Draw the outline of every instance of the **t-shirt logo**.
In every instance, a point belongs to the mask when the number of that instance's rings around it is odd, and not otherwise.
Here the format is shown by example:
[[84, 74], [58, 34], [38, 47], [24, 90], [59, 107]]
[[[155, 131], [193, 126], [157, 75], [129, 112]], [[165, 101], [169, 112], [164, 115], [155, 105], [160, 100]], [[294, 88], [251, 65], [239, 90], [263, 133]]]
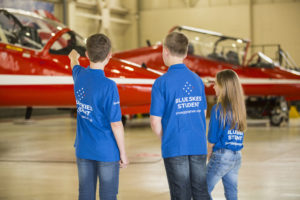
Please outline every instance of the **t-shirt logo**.
[[190, 95], [190, 94], [193, 90], [194, 87], [187, 81], [186, 81], [184, 86], [183, 89], [186, 94]]
[[86, 96], [84, 88], [83, 88], [76, 90], [76, 98], [77, 110], [77, 114], [83, 118], [89, 120], [91, 122], [93, 122], [91, 114], [93, 111], [93, 107], [91, 105], [84, 103], [81, 102], [85, 97]]
[[117, 102], [113, 102], [113, 105], [121, 104], [120, 103], [118, 100]]
[[85, 92], [83, 88], [82, 88], [78, 90], [77, 89], [76, 96], [79, 101], [81, 101], [85, 96]]

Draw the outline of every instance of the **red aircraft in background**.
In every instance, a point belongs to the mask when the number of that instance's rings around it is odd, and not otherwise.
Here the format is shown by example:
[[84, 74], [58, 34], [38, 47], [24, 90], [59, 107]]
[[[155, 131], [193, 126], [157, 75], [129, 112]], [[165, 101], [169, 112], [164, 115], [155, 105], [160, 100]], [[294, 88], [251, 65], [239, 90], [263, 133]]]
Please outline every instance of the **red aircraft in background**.
[[[71, 72], [68, 55], [72, 49], [76, 49], [80, 54], [80, 64], [86, 67], [88, 63], [85, 53], [85, 42], [83, 38], [60, 23], [32, 12], [10, 9], [0, 9], [0, 107], [48, 107], [75, 108], [75, 102]], [[270, 58], [261, 52], [256, 53], [248, 59], [247, 54], [251, 42], [239, 38], [229, 37], [215, 32], [184, 26], [178, 26], [170, 31], [183, 31], [189, 38], [190, 42], [188, 55], [185, 61], [188, 67], [202, 78], [206, 86], [206, 95], [215, 96], [212, 84], [216, 73], [223, 69], [232, 69], [238, 73], [244, 88], [247, 98], [246, 103], [249, 116], [257, 118], [266, 116], [270, 117], [271, 124], [278, 125], [283, 121], [288, 119], [288, 111], [287, 102], [300, 100], [300, 73], [295, 70], [281, 67]], [[120, 96], [121, 107], [123, 115], [128, 115], [140, 113], [148, 113], [151, 99], [151, 86], [157, 78], [169, 69], [164, 64], [161, 56], [162, 48], [161, 43], [153, 46], [123, 52], [115, 53], [105, 69], [105, 75], [117, 83]], [[281, 50], [281, 63], [291, 66], [292, 60]]]
[[[295, 63], [289, 55], [280, 48], [277, 53], [278, 57], [278, 62], [274, 62], [271, 58], [261, 52], [254, 53], [252, 56], [248, 57], [247, 53], [250, 49], [250, 41], [244, 39], [227, 36], [216, 32], [185, 26], [176, 26], [170, 31], [178, 31], [184, 33], [189, 39], [189, 46], [188, 55], [185, 62], [188, 67], [202, 78], [206, 86], [206, 95], [215, 95], [213, 84], [216, 73], [224, 69], [232, 69], [239, 75], [246, 97], [247, 113], [249, 117], [256, 118], [269, 117], [272, 125], [279, 126], [285, 119], [287, 122], [289, 115], [287, 102], [300, 101], [300, 75], [299, 68], [295, 67]], [[151, 46], [148, 40], [148, 47], [128, 51], [114, 54], [115, 57], [131, 61], [141, 65], [147, 69], [151, 68], [164, 73], [169, 69], [165, 66], [161, 55], [162, 49], [161, 43]]]
[[[81, 55], [79, 60], [81, 65], [88, 66], [88, 60], [85, 56], [85, 40], [73, 31], [56, 21], [41, 16], [36, 13], [19, 10], [9, 9], [1, 9], [0, 14], [0, 107], [48, 107], [75, 108], [75, 103], [72, 74], [69, 64], [68, 54], [72, 49], [76, 49]], [[140, 65], [119, 58], [113, 57], [105, 68], [105, 75], [116, 82], [119, 90], [121, 108], [123, 115], [126, 115], [149, 112], [151, 97], [151, 88], [154, 80], [162, 74], [152, 69], [144, 69]], [[30, 117], [30, 113], [31, 109], [27, 109], [27, 118]]]

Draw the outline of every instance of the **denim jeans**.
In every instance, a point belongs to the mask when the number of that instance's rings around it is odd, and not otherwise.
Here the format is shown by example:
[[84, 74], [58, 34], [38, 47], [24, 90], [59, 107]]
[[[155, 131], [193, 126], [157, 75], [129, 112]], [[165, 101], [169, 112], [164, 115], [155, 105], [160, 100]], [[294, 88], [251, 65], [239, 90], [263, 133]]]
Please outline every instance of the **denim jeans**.
[[103, 162], [85, 159], [77, 158], [77, 162], [79, 182], [79, 200], [96, 200], [96, 191], [97, 179], [99, 176], [99, 195], [101, 200], [115, 200], [117, 199], [119, 180], [119, 162]]
[[208, 172], [207, 173], [207, 179], [208, 191], [210, 195], [216, 184], [222, 179], [223, 184], [225, 192], [225, 196], [227, 200], [237, 200], [238, 198], [238, 194], [237, 196], [238, 191], [237, 187], [238, 181], [238, 172], [240, 168], [241, 164], [241, 154], [240, 150], [235, 152], [230, 150], [225, 149], [221, 149], [214, 152], [213, 153], [207, 167]]
[[205, 200], [209, 199], [209, 196], [207, 188], [206, 177], [206, 155], [193, 155], [191, 156], [182, 156], [166, 158], [164, 160], [165, 167], [167, 175], [170, 190], [171, 200], [190, 200], [193, 196], [193, 200]]

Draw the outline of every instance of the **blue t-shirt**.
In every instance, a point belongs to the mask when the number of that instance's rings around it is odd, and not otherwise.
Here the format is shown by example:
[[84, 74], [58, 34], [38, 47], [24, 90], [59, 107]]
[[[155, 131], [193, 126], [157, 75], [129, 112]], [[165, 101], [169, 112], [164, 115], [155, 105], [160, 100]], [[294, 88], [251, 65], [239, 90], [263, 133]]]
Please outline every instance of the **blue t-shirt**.
[[73, 67], [74, 90], [77, 108], [77, 128], [75, 144], [76, 152], [76, 156], [80, 158], [106, 162], [120, 161], [119, 151], [110, 123], [113, 122], [117, 122], [121, 120], [121, 114], [119, 96], [116, 84], [115, 82], [105, 77], [104, 71], [96, 69], [86, 68], [77, 65]]
[[211, 111], [211, 115], [210, 119], [208, 135], [208, 141], [213, 144], [215, 144], [213, 148], [213, 151], [224, 148], [225, 149], [229, 149], [233, 151], [238, 151], [242, 149], [243, 147], [243, 142], [244, 134], [243, 132], [236, 129], [231, 129], [231, 125], [230, 123], [226, 123], [225, 128], [222, 121], [220, 117], [221, 111], [220, 113], [221, 106], [216, 104], [217, 105], [214, 105]]
[[162, 126], [163, 130], [162, 141], [162, 154], [163, 158], [187, 155], [196, 155], [207, 154], [206, 133], [205, 111], [207, 107], [204, 85], [199, 76], [191, 71], [183, 64], [177, 64], [171, 66], [167, 72], [156, 80], [152, 88], [150, 115], [155, 116], [162, 117]]

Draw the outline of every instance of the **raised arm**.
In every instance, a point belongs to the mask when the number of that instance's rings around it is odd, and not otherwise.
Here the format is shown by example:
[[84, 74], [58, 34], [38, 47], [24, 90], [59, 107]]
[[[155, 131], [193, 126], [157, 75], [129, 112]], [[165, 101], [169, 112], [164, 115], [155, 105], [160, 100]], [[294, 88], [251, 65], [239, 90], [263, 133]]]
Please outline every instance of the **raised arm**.
[[78, 60], [80, 56], [77, 51], [73, 49], [69, 54], [68, 56], [70, 60], [70, 66], [72, 70], [75, 65], [79, 65], [79, 61]]

